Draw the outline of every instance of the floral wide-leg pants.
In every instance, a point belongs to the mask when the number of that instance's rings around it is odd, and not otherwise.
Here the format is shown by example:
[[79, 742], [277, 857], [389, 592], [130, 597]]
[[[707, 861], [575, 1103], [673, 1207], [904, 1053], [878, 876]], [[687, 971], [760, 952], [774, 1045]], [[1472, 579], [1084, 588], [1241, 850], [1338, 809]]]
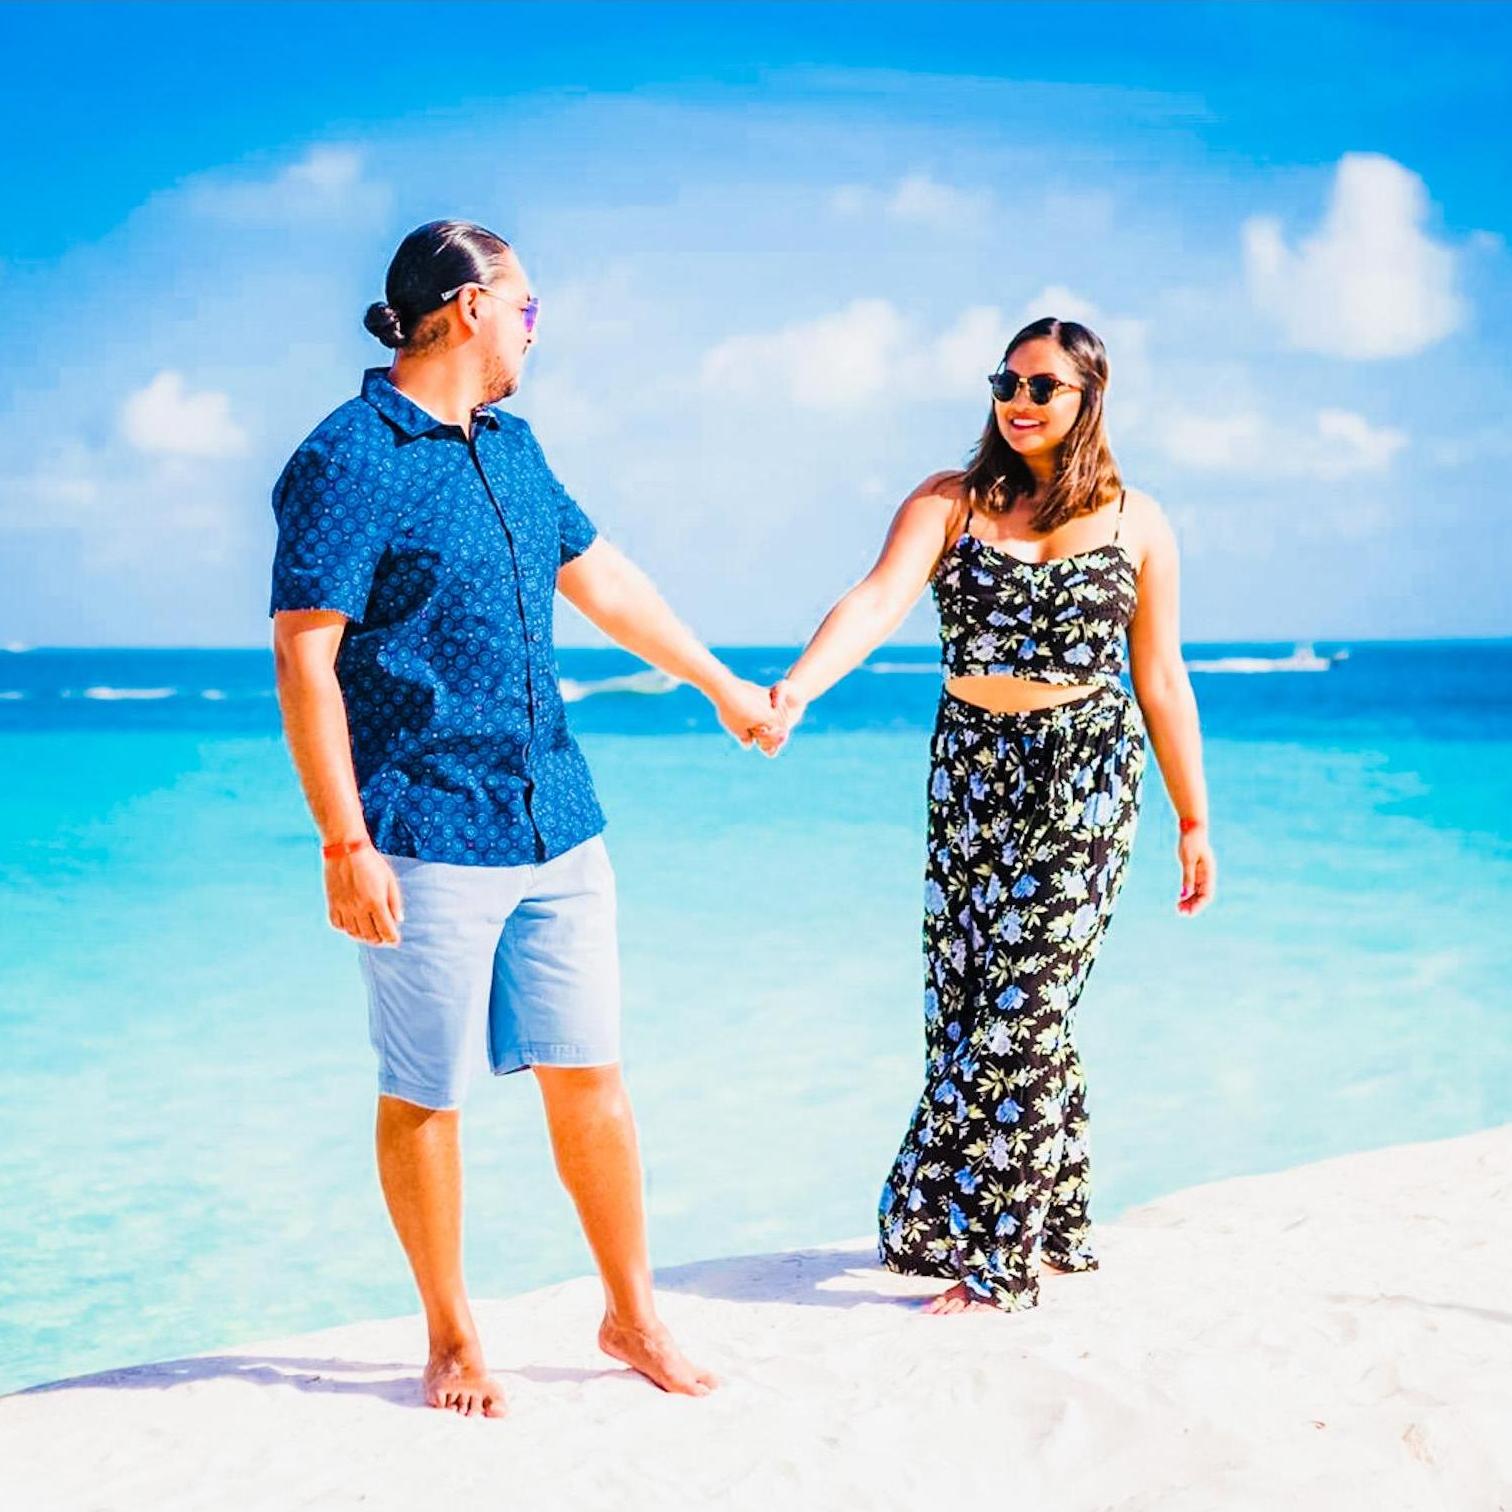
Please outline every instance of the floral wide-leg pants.
[[1072, 1033], [1074, 1011], [1109, 922], [1132, 846], [1146, 755], [1146, 731], [1137, 704], [1121, 685], [1109, 682], [1088, 695], [1049, 708], [997, 714], [943, 692], [932, 737], [924, 911], [926, 1084], [881, 1195], [878, 1256], [888, 1270], [964, 1281], [975, 1296], [1013, 1311], [1037, 1305], [1040, 1256], [1067, 1270], [1095, 1270], [1089, 1210], [1089, 1149], [1084, 1076]]

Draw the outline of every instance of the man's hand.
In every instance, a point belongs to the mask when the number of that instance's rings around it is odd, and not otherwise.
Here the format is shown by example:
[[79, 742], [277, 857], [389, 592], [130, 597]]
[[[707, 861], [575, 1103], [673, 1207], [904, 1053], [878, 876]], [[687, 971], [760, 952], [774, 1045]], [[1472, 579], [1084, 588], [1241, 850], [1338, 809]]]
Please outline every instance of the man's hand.
[[786, 732], [775, 713], [767, 690], [755, 683], [743, 679], [733, 678], [712, 698], [722, 726], [746, 749], [754, 743], [768, 756], [775, 755], [785, 740]]
[[402, 898], [397, 878], [387, 860], [369, 843], [354, 853], [328, 858], [325, 863], [325, 883], [329, 921], [334, 928], [370, 945], [398, 945], [399, 925], [402, 921]]

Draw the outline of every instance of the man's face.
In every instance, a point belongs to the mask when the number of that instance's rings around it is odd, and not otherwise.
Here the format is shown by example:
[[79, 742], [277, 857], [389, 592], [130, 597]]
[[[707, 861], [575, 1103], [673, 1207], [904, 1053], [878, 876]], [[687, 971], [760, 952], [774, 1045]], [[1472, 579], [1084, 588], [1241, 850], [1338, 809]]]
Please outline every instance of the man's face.
[[517, 259], [510, 255], [499, 267], [498, 274], [487, 283], [488, 294], [477, 296], [477, 308], [483, 358], [484, 403], [493, 403], [516, 393], [522, 377], [525, 355], [535, 339], [535, 332], [526, 332], [523, 310], [532, 293], [527, 277]]

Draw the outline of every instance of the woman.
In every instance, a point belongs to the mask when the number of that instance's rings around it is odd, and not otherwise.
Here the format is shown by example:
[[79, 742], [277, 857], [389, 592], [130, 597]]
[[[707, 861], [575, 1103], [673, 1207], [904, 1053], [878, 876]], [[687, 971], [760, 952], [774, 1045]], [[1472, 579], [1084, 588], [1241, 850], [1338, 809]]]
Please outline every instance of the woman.
[[[952, 1280], [928, 1311], [1035, 1306], [1041, 1262], [1063, 1272], [1098, 1268], [1090, 1238], [1088, 1139], [1082, 1070], [1072, 1035], [1073, 1014], [1112, 914], [1136, 829], [1147, 729], [1179, 820], [1180, 912], [1194, 915], [1212, 898], [1216, 869], [1209, 841], [1197, 711], [1178, 642], [1177, 545], [1155, 500], [1123, 486], [1103, 429], [1108, 366], [1102, 342], [1083, 325], [1042, 318], [1017, 333], [992, 379], [993, 411], [966, 470], [931, 476], [900, 507], [874, 569], [836, 604], [771, 698], [787, 726], [893, 631], [928, 583], [937, 599], [945, 680], [932, 737], [924, 916], [926, 1085], [881, 1194], [878, 1253], [887, 1269]], [[1121, 684], [1126, 636], [1134, 697]]]

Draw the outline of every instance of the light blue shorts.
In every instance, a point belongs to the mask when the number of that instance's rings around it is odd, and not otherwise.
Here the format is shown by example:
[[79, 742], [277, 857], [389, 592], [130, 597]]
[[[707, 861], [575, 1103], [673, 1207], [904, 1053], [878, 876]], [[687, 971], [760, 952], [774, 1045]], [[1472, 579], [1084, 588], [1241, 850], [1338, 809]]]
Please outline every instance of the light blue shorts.
[[533, 1065], [580, 1066], [612, 1064], [619, 1059], [620, 990], [615, 876], [602, 835], [596, 835], [548, 862], [499, 868], [389, 857], [402, 893], [404, 915], [397, 947], [358, 946], [369, 995], [369, 1036], [379, 1059], [379, 1091], [429, 1108], [458, 1107], [473, 1073], [485, 1064], [498, 1076]]

